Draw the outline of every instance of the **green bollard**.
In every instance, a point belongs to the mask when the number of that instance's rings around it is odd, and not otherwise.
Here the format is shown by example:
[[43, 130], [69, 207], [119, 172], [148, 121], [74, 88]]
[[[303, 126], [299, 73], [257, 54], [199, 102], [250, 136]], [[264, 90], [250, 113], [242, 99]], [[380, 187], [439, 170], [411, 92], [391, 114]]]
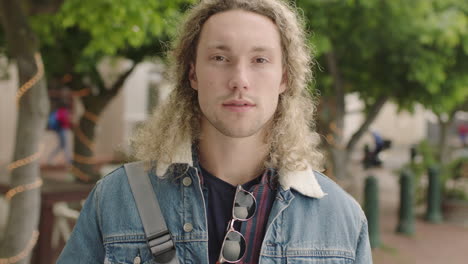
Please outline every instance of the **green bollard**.
[[413, 235], [415, 230], [414, 225], [414, 212], [413, 208], [414, 194], [414, 177], [410, 171], [405, 170], [401, 173], [400, 178], [400, 197], [399, 218], [399, 222], [397, 226], [396, 232], [401, 233], [407, 235]]
[[370, 240], [371, 248], [376, 248], [380, 246], [381, 242], [380, 243], [379, 212], [378, 187], [378, 183], [377, 179], [373, 176], [369, 176], [366, 178], [365, 185], [364, 209], [368, 222], [369, 238]]
[[441, 205], [441, 193], [439, 176], [440, 172], [439, 168], [435, 167], [436, 166], [431, 166], [428, 170], [429, 184], [427, 194], [427, 205], [426, 220], [432, 223], [438, 223], [442, 222]]

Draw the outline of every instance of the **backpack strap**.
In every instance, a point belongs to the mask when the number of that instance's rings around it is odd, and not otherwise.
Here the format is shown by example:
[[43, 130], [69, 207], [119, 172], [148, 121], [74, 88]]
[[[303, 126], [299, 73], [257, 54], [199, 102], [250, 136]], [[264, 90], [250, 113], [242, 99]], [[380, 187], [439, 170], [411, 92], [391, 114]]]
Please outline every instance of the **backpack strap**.
[[124, 166], [127, 176], [137, 207], [145, 232], [148, 245], [157, 263], [164, 263], [177, 264], [178, 262], [175, 252], [175, 247], [174, 243], [163, 216], [155, 193], [148, 174], [144, 168], [144, 163], [142, 161], [125, 164]]

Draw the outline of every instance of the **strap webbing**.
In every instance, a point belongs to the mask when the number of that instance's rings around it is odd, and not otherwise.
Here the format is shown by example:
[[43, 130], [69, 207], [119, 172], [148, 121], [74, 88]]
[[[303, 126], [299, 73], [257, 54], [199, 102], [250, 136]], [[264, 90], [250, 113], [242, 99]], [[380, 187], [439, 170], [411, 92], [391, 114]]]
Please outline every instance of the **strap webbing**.
[[124, 166], [127, 176], [138, 210], [145, 232], [149, 246], [153, 255], [158, 263], [178, 263], [177, 258], [175, 255], [175, 247], [167, 227], [158, 202], [156, 193], [154, 191], [148, 174], [144, 168], [144, 163], [140, 161], [126, 164]]

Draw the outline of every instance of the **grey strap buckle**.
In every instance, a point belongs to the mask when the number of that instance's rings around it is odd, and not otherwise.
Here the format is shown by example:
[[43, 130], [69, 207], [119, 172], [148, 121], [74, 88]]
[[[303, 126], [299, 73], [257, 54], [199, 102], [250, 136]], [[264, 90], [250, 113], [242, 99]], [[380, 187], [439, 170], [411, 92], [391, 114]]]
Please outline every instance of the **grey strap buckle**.
[[173, 249], [174, 248], [174, 244], [171, 236], [169, 232], [170, 231], [167, 231], [160, 234], [157, 234], [147, 238], [147, 241], [152, 253], [154, 256], [158, 256], [167, 252]]

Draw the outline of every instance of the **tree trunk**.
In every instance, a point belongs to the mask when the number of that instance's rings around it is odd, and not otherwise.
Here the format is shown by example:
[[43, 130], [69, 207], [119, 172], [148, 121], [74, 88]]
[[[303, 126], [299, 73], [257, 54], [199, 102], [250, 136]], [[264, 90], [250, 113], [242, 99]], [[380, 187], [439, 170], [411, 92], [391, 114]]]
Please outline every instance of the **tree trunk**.
[[[27, 252], [24, 258], [17, 262], [22, 264], [29, 263], [31, 255], [26, 251], [27, 247], [33, 240], [33, 233], [37, 228], [39, 220], [40, 204], [40, 189], [36, 188], [17, 194], [11, 198], [7, 225], [0, 246], [0, 259], [14, 257]], [[49, 107], [45, 78], [41, 77], [22, 97], [19, 102], [16, 138], [14, 153], [14, 160], [20, 160], [39, 152], [39, 143], [44, 133]], [[38, 42], [36, 37], [29, 27], [25, 14], [19, 5], [19, 1], [0, 0], [0, 10], [3, 27], [6, 34], [9, 50], [16, 60], [19, 74], [19, 81], [21, 85], [30, 80], [39, 70], [36, 66], [34, 54], [38, 52]], [[13, 170], [11, 175], [10, 186], [13, 188], [21, 185], [34, 183], [40, 178], [39, 164], [37, 160]]]
[[327, 175], [333, 178], [340, 179], [344, 179], [347, 177], [346, 172], [349, 156], [345, 146], [343, 135], [343, 128], [338, 128], [335, 124], [340, 122], [340, 120], [344, 119], [344, 115], [337, 115], [336, 108], [336, 98], [323, 96], [321, 100], [319, 108], [320, 108], [319, 133], [325, 136], [324, 142], [328, 157], [326, 166], [327, 168]]
[[348, 178], [348, 173], [347, 175], [350, 155], [349, 154], [345, 149], [337, 148], [331, 148], [330, 151], [332, 166], [332, 174], [336, 179], [343, 180]]
[[326, 57], [328, 69], [333, 78], [333, 97], [324, 97], [322, 103], [322, 110], [325, 110], [326, 116], [322, 123], [327, 141], [329, 157], [329, 163], [327, 167], [331, 169], [330, 175], [338, 179], [344, 179], [346, 178], [349, 155], [345, 147], [344, 136], [345, 98], [345, 91], [343, 78], [341, 74], [336, 56], [334, 52], [330, 52], [325, 55]]
[[439, 135], [438, 144], [437, 159], [441, 164], [445, 164], [449, 159], [449, 147], [448, 140], [450, 132], [450, 128], [452, 127], [453, 121], [455, 114], [456, 111], [453, 111], [453, 112], [449, 114], [448, 120], [444, 121], [443, 118], [439, 115], [437, 115], [438, 119], [439, 127]]
[[[98, 118], [105, 108], [118, 93], [123, 85], [128, 76], [132, 73], [136, 66], [135, 63], [131, 68], [121, 75], [111, 88], [107, 89], [101, 86], [99, 95], [94, 95], [90, 94], [82, 98], [82, 102], [86, 112], [86, 114], [80, 119], [78, 127], [74, 130], [74, 147], [73, 172], [77, 180], [87, 182], [95, 182], [101, 178], [101, 176], [97, 169], [95, 162], [93, 159], [95, 148], [94, 150], [95, 132]], [[103, 85], [102, 80], [97, 82]]]
[[94, 154], [94, 150], [95, 128], [96, 124], [89, 120], [84, 117], [81, 117], [77, 128], [74, 129], [74, 155], [72, 163], [73, 167], [72, 171], [77, 180], [84, 182], [95, 182], [100, 179], [100, 175], [95, 166], [96, 165], [93, 159]]

